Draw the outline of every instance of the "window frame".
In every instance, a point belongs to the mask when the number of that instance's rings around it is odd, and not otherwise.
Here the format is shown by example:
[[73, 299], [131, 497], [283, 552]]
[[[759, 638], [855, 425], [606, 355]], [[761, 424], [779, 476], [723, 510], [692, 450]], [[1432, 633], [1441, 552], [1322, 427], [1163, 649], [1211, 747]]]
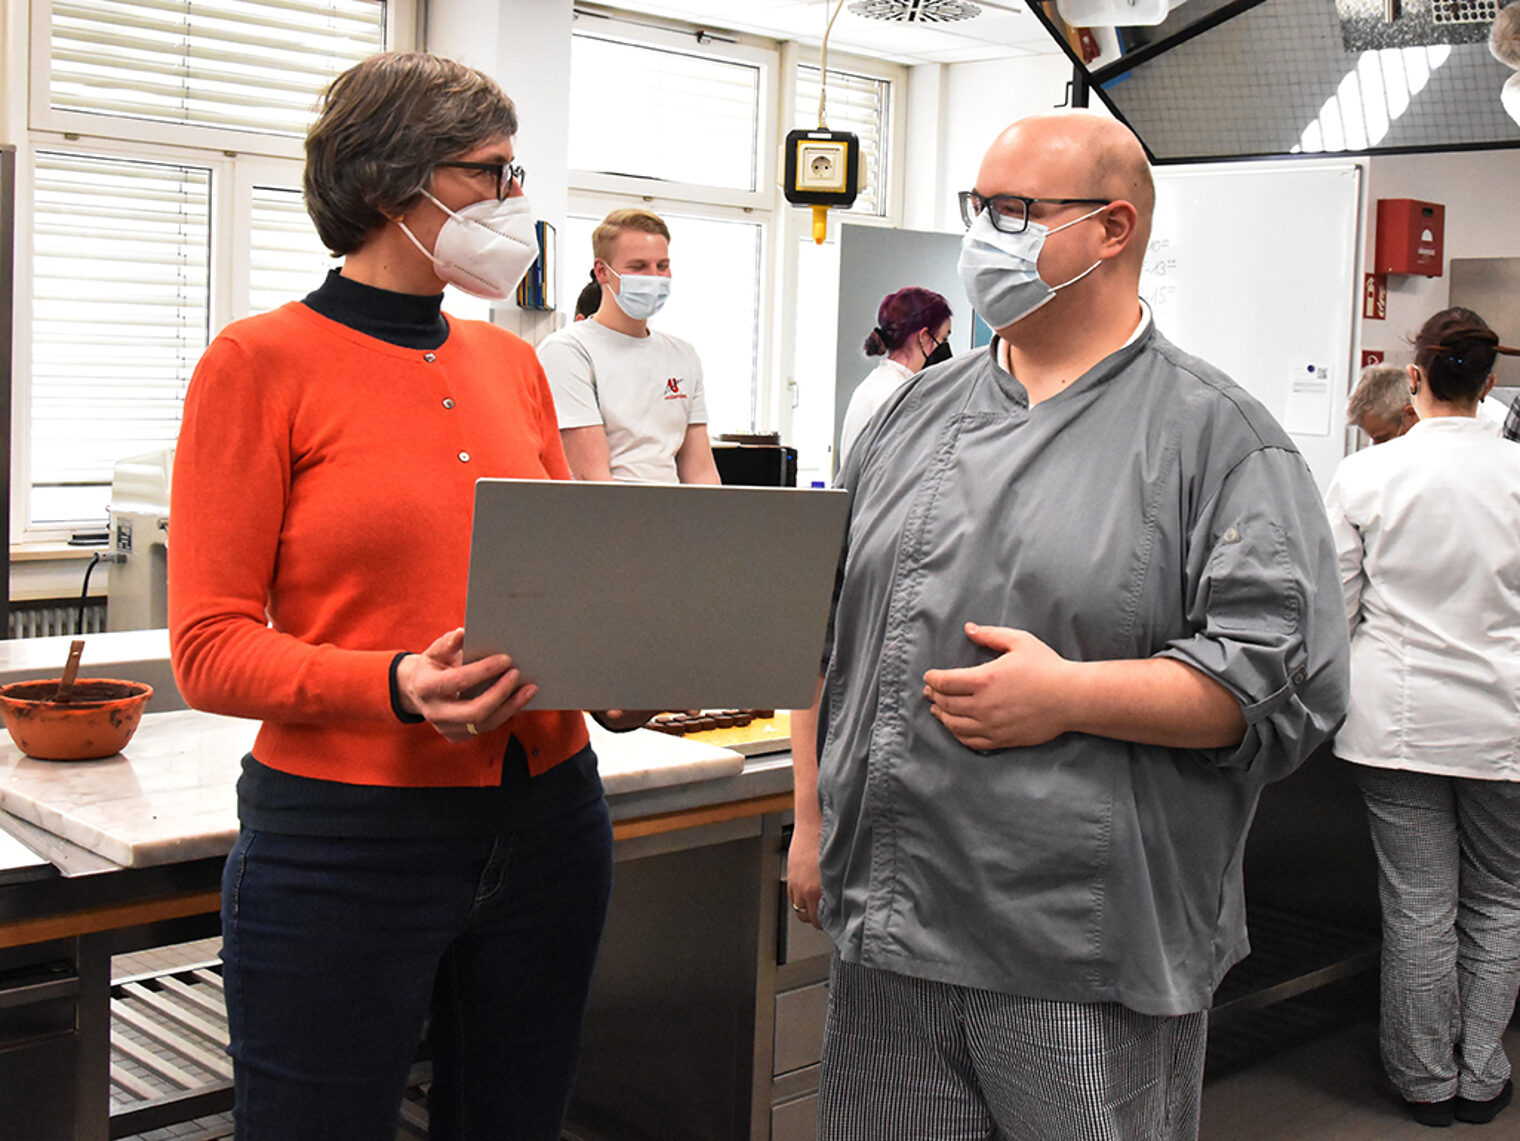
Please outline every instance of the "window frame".
[[[53, 108], [50, 104], [52, 19], [55, 0], [28, 0], [30, 12], [28, 72], [27, 125], [30, 132], [54, 133], [67, 137], [113, 140], [132, 139], [153, 145], [180, 146], [300, 159], [304, 150], [301, 137], [158, 121], [125, 116], [119, 117]], [[416, 39], [423, 0], [386, 0], [383, 42], [389, 50]]]
[[762, 46], [745, 36], [725, 37], [723, 42], [707, 43], [676, 31], [626, 23], [613, 18], [584, 29], [572, 29], [572, 35], [756, 66], [759, 72], [759, 89], [757, 95], [756, 188], [748, 191], [629, 175], [611, 174], [573, 167], [568, 172], [569, 192], [588, 191], [620, 196], [625, 202], [631, 197], [760, 210], [774, 210], [778, 196], [777, 167], [779, 158], [778, 105], [780, 54], [774, 46]]
[[[752, 194], [571, 168], [567, 213], [582, 214], [638, 203], [655, 210], [719, 219], [759, 221], [763, 228], [762, 261], [757, 321], [759, 327], [755, 390], [751, 400], [754, 430], [780, 432], [783, 439], [791, 439], [795, 396], [795, 289], [789, 288], [799, 269], [794, 245], [812, 227], [808, 210], [786, 204], [779, 187], [781, 147], [796, 105], [798, 65], [819, 66], [819, 50], [791, 41], [772, 41], [711, 28], [722, 40], [700, 43], [696, 24], [684, 33], [674, 26], [655, 28], [610, 17], [578, 31], [582, 35], [761, 64], [762, 74], [760, 185]], [[907, 135], [908, 69], [895, 63], [832, 51], [828, 62], [842, 71], [886, 81], [890, 86], [886, 170], [886, 211], [880, 215], [831, 214], [831, 241], [844, 218], [853, 224], [899, 227], [904, 213], [904, 160]]]
[[[880, 214], [855, 214], [842, 210], [838, 216], [854, 224], [882, 225], [897, 229], [901, 224], [905, 186], [905, 165], [908, 81], [908, 69], [901, 65], [835, 51], [829, 51], [829, 70], [887, 82], [889, 87], [888, 126], [884, 139], [886, 149], [886, 209]], [[819, 69], [820, 54], [817, 48], [798, 44], [790, 61], [791, 73], [787, 86], [790, 92], [789, 107], [796, 105], [796, 70], [803, 66]], [[809, 129], [817, 124], [807, 122]]]
[[[103, 524], [104, 520], [82, 519], [35, 525], [31, 519], [32, 459], [31, 387], [36, 151], [143, 162], [160, 162], [210, 170], [211, 226], [207, 308], [210, 337], [250, 311], [251, 226], [253, 186], [301, 187], [303, 140], [299, 138], [50, 109], [49, 105], [52, 0], [25, 0], [24, 9], [31, 22], [26, 33], [10, 43], [6, 64], [26, 62], [26, 76], [8, 89], [27, 102], [10, 117], [16, 129], [16, 169], [12, 377], [10, 534], [11, 549], [62, 542], [79, 529]], [[385, 0], [384, 50], [409, 50], [422, 41], [423, 0]]]
[[[639, 204], [659, 214], [724, 222], [758, 225], [761, 231], [759, 280], [757, 290], [755, 386], [751, 393], [751, 423], [744, 431], [763, 430], [772, 412], [769, 370], [776, 353], [770, 332], [773, 327], [778, 231], [775, 218], [769, 211], [737, 210], [723, 205], [641, 195]], [[576, 215], [600, 218], [615, 209], [629, 205], [627, 196], [572, 185], [565, 216]], [[588, 249], [575, 254], [562, 250], [567, 270], [563, 279], [578, 291], [586, 279], [580, 272], [569, 270], [571, 256], [584, 256], [588, 267], [592, 252]], [[672, 255], [679, 283], [680, 250], [676, 249]], [[718, 424], [716, 430], [736, 428]]]

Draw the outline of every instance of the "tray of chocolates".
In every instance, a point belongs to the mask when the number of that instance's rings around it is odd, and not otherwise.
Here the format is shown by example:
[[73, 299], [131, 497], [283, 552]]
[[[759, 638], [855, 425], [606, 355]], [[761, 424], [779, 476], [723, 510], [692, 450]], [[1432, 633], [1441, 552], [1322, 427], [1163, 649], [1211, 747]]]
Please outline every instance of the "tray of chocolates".
[[682, 736], [730, 749], [747, 756], [786, 751], [790, 749], [789, 712], [767, 709], [723, 709], [658, 713], [645, 728], [672, 735]]

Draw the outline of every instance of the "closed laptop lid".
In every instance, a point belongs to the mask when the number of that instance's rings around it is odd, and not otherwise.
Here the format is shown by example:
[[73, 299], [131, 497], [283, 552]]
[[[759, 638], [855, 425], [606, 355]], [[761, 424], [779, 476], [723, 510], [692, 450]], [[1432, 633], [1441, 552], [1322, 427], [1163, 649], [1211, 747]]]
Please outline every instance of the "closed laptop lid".
[[506, 652], [539, 690], [531, 709], [805, 708], [813, 704], [850, 495], [842, 490], [698, 485], [480, 479], [477, 483], [471, 548], [465, 644], [466, 661]]

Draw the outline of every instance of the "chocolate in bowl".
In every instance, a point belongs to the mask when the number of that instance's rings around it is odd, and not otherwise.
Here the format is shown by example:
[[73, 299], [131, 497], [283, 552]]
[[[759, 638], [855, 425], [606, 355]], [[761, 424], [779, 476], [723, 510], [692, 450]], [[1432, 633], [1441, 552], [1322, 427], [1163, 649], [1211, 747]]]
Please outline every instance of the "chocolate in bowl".
[[54, 702], [61, 678], [15, 682], [0, 688], [0, 713], [14, 742], [27, 755], [42, 760], [93, 760], [115, 755], [122, 750], [134, 734], [153, 690], [148, 684], [118, 679], [82, 679], [75, 682], [65, 702]]

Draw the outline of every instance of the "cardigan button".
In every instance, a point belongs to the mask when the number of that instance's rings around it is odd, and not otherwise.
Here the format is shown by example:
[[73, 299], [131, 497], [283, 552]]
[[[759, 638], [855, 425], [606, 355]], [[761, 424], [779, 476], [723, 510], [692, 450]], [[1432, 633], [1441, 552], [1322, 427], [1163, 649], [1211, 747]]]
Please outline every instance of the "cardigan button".
[[451, 409], [456, 405], [452, 398], [445, 398], [442, 402], [443, 407], [447, 409]]
[[423, 354], [423, 360], [427, 363], [434, 363], [436, 359], [436, 354], [430, 351]]
[[458, 452], [458, 457], [461, 462], [468, 463], [470, 460], [470, 454], [465, 451]]

